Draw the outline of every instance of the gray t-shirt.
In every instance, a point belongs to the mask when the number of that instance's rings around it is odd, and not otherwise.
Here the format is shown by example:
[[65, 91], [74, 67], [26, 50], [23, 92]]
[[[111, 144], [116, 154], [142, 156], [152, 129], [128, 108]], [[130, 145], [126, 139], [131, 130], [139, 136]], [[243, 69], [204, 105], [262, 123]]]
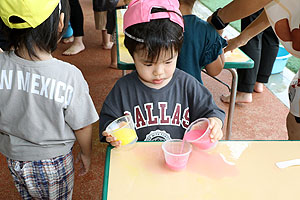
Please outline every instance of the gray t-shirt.
[[68, 63], [58, 60], [54, 58], [46, 61], [29, 61], [16, 56], [14, 52], [0, 53], [0, 152], [7, 157], [15, 160], [28, 161], [47, 159], [68, 153], [72, 147], [76, 139], [73, 130], [77, 130], [97, 121], [98, 115], [90, 96], [88, 86], [80, 70]]
[[182, 139], [186, 128], [188, 127], [189, 123], [199, 118], [216, 117], [224, 121], [225, 115], [224, 111], [217, 107], [210, 92], [192, 76], [178, 69], [176, 69], [171, 81], [164, 87], [160, 89], [156, 89], [150, 88], [143, 84], [139, 79], [136, 71], [118, 80], [112, 90], [107, 97], [100, 112], [99, 133], [101, 141], [105, 141], [102, 135], [102, 133], [111, 121], [125, 114], [131, 114], [133, 118], [139, 141], [161, 141], [178, 138]]

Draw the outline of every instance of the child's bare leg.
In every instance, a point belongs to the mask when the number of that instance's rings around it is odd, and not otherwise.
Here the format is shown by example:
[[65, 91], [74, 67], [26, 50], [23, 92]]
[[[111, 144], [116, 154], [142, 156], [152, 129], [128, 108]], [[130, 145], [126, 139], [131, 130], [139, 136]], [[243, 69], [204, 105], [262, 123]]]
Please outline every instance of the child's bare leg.
[[259, 82], [256, 82], [254, 87], [254, 91], [258, 93], [262, 93], [264, 89], [264, 84]]
[[83, 37], [81, 36], [77, 37], [74, 37], [74, 41], [72, 45], [67, 50], [63, 52], [63, 55], [73, 55], [77, 54], [85, 49], [85, 47], [83, 43]]
[[116, 44], [113, 44], [112, 48], [111, 49], [111, 63], [109, 67], [112, 68], [117, 69], [117, 48]]
[[0, 53], [4, 52], [3, 51], [0, 47]]
[[107, 33], [107, 30], [102, 30], [102, 37], [103, 45], [103, 49], [111, 49], [113, 45], [113, 42], [109, 41], [111, 40], [111, 35]]
[[[239, 92], [238, 91], [236, 95], [236, 99], [235, 103], [251, 103], [252, 101], [252, 93]], [[224, 96], [223, 94], [220, 98], [222, 102], [227, 103], [231, 102], [230, 101], [230, 95]]]

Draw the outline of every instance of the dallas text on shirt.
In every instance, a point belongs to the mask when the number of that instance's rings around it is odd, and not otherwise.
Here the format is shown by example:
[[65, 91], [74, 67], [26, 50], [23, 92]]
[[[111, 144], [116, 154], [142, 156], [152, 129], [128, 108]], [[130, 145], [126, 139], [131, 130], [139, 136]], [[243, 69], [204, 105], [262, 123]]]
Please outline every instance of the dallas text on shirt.
[[[134, 107], [134, 115], [132, 115], [134, 119], [136, 129], [142, 128], [147, 126], [162, 125], [173, 125], [178, 126], [182, 125], [182, 127], [186, 129], [188, 127], [189, 123], [189, 107], [185, 108], [183, 112], [182, 119], [181, 118], [181, 104], [177, 103], [176, 102], [176, 106], [173, 109], [172, 116], [167, 115], [168, 103], [169, 102], [158, 102], [159, 116], [154, 116], [153, 113], [153, 103], [148, 103], [144, 104], [145, 114], [146, 112], [146, 119], [145, 117], [142, 113], [142, 108], [138, 105]], [[124, 114], [132, 114], [128, 111], [125, 111]]]

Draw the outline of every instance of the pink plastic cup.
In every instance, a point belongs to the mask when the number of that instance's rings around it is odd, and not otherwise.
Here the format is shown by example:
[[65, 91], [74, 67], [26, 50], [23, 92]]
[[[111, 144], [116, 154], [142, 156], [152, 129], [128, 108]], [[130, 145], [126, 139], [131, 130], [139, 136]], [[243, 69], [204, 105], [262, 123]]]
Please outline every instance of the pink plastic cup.
[[184, 140], [191, 143], [195, 146], [199, 148], [201, 150], [207, 150], [212, 149], [217, 145], [217, 141], [213, 142], [211, 142], [209, 125], [211, 124], [207, 118], [200, 118], [191, 123], [187, 129], [186, 129], [184, 137]]
[[165, 141], [162, 145], [162, 150], [163, 148], [166, 164], [171, 170], [178, 171], [186, 168], [189, 156], [192, 150], [192, 146], [190, 143], [184, 142], [182, 141], [184, 140], [176, 139], [170, 139], [172, 140]]

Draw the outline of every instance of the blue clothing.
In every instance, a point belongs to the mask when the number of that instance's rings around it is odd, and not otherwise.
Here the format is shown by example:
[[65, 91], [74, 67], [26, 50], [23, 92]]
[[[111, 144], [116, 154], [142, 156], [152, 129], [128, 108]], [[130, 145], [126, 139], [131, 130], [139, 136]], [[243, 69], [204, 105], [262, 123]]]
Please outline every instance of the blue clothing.
[[199, 81], [203, 84], [201, 77], [201, 69], [205, 67], [208, 64], [216, 60], [219, 55], [222, 54], [222, 50], [227, 44], [226, 40], [221, 37], [217, 32], [214, 27], [207, 22], [194, 15], [183, 15], [184, 23], [184, 39], [180, 54], [179, 55], [176, 67], [192, 75]]
[[71, 26], [71, 24], [69, 21], [68, 26], [68, 27], [65, 33], [62, 38], [68, 38], [72, 36], [73, 34], [73, 30]]

